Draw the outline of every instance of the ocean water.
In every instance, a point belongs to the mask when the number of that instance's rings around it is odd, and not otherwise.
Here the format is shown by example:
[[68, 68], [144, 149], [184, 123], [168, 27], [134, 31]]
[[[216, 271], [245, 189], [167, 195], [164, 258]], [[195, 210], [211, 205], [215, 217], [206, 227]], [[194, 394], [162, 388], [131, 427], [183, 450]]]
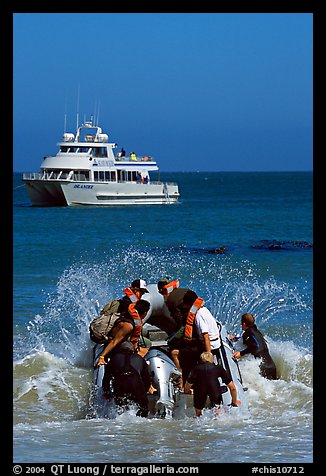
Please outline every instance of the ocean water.
[[[31, 208], [19, 173], [13, 176], [14, 270], [14, 332], [13, 395], [14, 417], [13, 444], [14, 462], [137, 463], [312, 463], [313, 459], [313, 280], [312, 173], [161, 173], [162, 180], [178, 182], [181, 194], [180, 203], [168, 206], [101, 208]], [[166, 275], [180, 279], [181, 285], [193, 289], [206, 300], [207, 306], [232, 333], [241, 333], [240, 318], [243, 312], [254, 313], [258, 327], [264, 332], [280, 378], [275, 382], [260, 377], [256, 361], [250, 357], [241, 359], [240, 364], [248, 405], [216, 419], [208, 409], [199, 420], [191, 412], [182, 420], [137, 419], [133, 410], [114, 419], [88, 419], [91, 382], [91, 346], [88, 336], [88, 324], [95, 314], [94, 304], [97, 299], [101, 306], [113, 298], [122, 296], [122, 290], [135, 278], [141, 277], [153, 284]]]

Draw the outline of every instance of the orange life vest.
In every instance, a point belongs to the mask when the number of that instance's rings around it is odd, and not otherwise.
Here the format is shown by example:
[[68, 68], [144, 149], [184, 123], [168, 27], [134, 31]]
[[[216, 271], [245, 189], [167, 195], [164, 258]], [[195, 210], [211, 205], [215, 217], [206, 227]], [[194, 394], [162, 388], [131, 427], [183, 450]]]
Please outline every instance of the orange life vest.
[[130, 315], [133, 319], [135, 324], [130, 340], [134, 346], [136, 350], [138, 346], [138, 341], [141, 334], [142, 328], [142, 320], [138, 312], [135, 308], [136, 302], [132, 303], [128, 306], [128, 311]]
[[191, 340], [192, 338], [193, 327], [194, 321], [196, 314], [200, 308], [201, 307], [202, 307], [204, 303], [204, 299], [198, 297], [193, 304], [188, 313], [184, 332], [184, 339], [187, 340]]
[[123, 291], [131, 301], [132, 303], [133, 301], [133, 303], [138, 301], [139, 299], [139, 297], [134, 293], [130, 287], [128, 287]]
[[180, 284], [178, 279], [177, 279], [173, 281], [172, 281], [164, 286], [162, 289], [161, 293], [165, 296], [167, 296], [175, 289], [180, 287]]

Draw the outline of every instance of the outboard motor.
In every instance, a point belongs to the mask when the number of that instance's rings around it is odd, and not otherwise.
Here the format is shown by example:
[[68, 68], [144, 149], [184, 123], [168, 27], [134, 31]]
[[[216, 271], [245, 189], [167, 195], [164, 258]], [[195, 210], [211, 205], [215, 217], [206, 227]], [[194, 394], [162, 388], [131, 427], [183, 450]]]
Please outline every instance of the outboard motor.
[[150, 408], [150, 413], [161, 418], [169, 417], [173, 417], [177, 411], [178, 407], [182, 404], [179, 391], [179, 385], [181, 373], [175, 366], [172, 360], [159, 348], [151, 347], [144, 359], [148, 362], [153, 381], [153, 385], [157, 390], [157, 394], [151, 395]]

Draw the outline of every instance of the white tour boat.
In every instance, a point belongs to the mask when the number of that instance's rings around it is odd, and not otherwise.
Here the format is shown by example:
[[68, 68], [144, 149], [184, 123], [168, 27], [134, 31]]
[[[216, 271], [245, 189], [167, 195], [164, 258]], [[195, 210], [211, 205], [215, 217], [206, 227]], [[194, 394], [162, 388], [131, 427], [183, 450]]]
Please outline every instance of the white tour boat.
[[[175, 204], [179, 197], [178, 185], [174, 183], [164, 183], [159, 180], [159, 168], [151, 156], [136, 156], [133, 152], [127, 157], [122, 153], [113, 153], [118, 144], [108, 142], [108, 135], [103, 133], [101, 128], [94, 123], [92, 118], [77, 128], [76, 135], [69, 133], [64, 133], [62, 142], [58, 142], [59, 150], [55, 156], [45, 156], [41, 165], [40, 173], [23, 173], [23, 181], [33, 206], [60, 206], [89, 205], [94, 206]], [[154, 171], [158, 171], [158, 181], [150, 181], [150, 174]]]

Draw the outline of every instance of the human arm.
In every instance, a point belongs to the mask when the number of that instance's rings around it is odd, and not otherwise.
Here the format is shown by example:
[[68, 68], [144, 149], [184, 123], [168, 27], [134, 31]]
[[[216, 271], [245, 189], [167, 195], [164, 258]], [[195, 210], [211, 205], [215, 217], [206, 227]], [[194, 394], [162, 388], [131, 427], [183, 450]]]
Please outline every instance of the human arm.
[[233, 357], [237, 359], [243, 356], [244, 355], [251, 353], [250, 349], [247, 346], [246, 348], [240, 351], [235, 352], [233, 355]]
[[204, 342], [204, 348], [206, 352], [211, 352], [211, 345], [208, 332], [203, 332], [202, 334]]
[[107, 354], [108, 354], [120, 343], [128, 336], [130, 335], [133, 330], [133, 326], [131, 323], [127, 322], [121, 322], [116, 326], [116, 330], [112, 338], [104, 349], [102, 353], [99, 358], [97, 365], [99, 366], [105, 364], [106, 364], [105, 358]]
[[243, 342], [246, 347], [240, 351], [237, 352], [233, 354], [234, 359], [235, 358], [239, 358], [247, 354], [251, 354], [255, 355], [256, 354], [259, 347], [259, 343], [254, 335], [249, 330], [244, 333], [243, 338]]

